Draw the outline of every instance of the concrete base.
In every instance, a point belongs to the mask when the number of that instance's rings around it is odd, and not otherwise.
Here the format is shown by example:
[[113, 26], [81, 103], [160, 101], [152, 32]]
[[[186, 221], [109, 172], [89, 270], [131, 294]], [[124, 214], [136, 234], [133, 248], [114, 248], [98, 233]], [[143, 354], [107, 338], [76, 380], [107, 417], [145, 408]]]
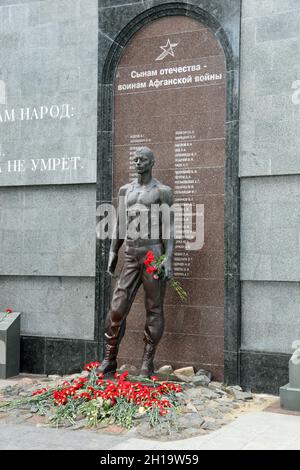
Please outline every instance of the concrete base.
[[292, 388], [289, 383], [286, 385], [281, 387], [280, 390], [280, 404], [283, 409], [285, 409], [295, 411], [300, 411], [300, 388]]

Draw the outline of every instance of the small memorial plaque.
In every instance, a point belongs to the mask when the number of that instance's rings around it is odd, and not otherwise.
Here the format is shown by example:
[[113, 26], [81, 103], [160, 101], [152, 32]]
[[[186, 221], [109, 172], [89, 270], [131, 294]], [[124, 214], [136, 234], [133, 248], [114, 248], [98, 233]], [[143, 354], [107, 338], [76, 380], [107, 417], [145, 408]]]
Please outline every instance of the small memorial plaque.
[[5, 313], [1, 312], [0, 315], [0, 379], [5, 379], [19, 374], [20, 356], [20, 312]]

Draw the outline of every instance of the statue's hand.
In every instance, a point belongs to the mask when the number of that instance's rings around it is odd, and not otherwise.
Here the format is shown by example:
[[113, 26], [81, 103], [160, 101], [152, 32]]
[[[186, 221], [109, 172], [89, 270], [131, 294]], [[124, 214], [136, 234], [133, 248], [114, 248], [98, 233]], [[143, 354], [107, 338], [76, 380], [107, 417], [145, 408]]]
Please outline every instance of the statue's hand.
[[108, 273], [112, 276], [114, 275], [115, 270], [118, 260], [118, 256], [116, 253], [112, 252], [110, 252], [109, 257], [107, 272]]
[[162, 262], [161, 266], [165, 267], [164, 268], [164, 272], [165, 272], [164, 278], [167, 280], [171, 279], [173, 276], [173, 264], [171, 259], [167, 258]]

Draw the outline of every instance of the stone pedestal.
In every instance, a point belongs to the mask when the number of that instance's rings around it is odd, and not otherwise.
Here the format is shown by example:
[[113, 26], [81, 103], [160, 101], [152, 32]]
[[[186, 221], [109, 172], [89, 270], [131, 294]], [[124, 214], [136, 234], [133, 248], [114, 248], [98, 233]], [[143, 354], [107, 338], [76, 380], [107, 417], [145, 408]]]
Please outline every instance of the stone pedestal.
[[280, 388], [280, 406], [284, 409], [295, 411], [300, 411], [300, 353], [299, 348], [293, 355], [289, 362], [289, 378], [290, 380], [288, 384]]
[[5, 379], [19, 374], [20, 356], [20, 312], [14, 312], [7, 314], [0, 311], [0, 379]]

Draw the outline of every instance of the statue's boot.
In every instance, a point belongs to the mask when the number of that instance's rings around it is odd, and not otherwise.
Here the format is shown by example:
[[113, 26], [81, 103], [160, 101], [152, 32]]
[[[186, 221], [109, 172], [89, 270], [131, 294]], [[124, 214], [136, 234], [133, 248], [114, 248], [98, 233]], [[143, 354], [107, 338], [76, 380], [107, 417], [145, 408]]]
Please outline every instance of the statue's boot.
[[117, 363], [118, 345], [118, 341], [117, 337], [110, 337], [106, 336], [106, 338], [104, 358], [101, 364], [100, 365], [96, 370], [97, 373], [109, 374], [110, 373], [115, 373], [117, 368]]
[[153, 375], [154, 369], [154, 359], [156, 348], [153, 344], [147, 342], [145, 345], [144, 351], [143, 360], [139, 376], [140, 375], [144, 377], [149, 377]]

